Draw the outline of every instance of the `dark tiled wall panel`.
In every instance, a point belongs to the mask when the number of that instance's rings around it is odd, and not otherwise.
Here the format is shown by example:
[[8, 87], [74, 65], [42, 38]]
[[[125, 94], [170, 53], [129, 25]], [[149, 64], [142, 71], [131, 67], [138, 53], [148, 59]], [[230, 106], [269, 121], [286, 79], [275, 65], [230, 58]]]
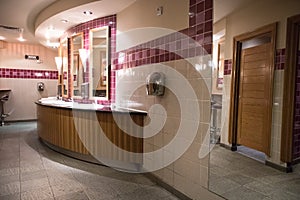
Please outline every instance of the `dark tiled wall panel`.
[[295, 89], [295, 101], [294, 118], [293, 139], [293, 159], [295, 160], [300, 158], [300, 51], [298, 51], [297, 62], [296, 82]]
[[232, 60], [230, 59], [226, 59], [228, 60], [224, 60], [224, 75], [230, 75], [232, 70]]

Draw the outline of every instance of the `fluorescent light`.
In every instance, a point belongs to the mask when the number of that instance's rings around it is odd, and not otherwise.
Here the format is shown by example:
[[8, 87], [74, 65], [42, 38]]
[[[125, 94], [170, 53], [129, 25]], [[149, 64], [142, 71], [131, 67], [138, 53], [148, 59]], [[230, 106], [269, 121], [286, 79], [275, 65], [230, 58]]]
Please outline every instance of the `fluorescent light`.
[[61, 70], [63, 62], [63, 61], [62, 57], [55, 57], [55, 61], [57, 68], [59, 74], [61, 74]]

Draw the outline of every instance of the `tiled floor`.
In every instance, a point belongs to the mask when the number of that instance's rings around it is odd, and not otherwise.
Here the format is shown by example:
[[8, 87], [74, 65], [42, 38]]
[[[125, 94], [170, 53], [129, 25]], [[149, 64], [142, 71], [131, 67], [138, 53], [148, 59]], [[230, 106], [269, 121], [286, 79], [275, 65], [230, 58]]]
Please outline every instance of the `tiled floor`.
[[36, 123], [32, 122], [16, 123], [0, 128], [0, 200], [44, 200], [69, 200], [85, 200], [89, 199], [102, 200], [149, 200], [176, 200], [177, 198], [167, 191], [157, 185], [141, 174], [129, 174], [116, 171], [110, 168], [79, 161], [62, 155], [55, 152], [44, 146], [38, 139], [36, 132]]
[[272, 200], [270, 199], [279, 200], [300, 200], [300, 165], [295, 166], [293, 173], [285, 173], [269, 167], [258, 161], [247, 157], [236, 152], [233, 152], [217, 145], [216, 145], [211, 153], [210, 160], [210, 173], [209, 186], [210, 190], [230, 200]]

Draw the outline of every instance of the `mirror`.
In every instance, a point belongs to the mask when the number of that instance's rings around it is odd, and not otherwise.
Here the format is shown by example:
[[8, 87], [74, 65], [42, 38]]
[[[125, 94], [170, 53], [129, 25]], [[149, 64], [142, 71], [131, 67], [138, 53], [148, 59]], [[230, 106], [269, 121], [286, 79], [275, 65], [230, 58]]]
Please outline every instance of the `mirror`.
[[73, 84], [73, 97], [81, 97], [81, 86], [83, 82], [84, 84], [84, 72], [82, 64], [80, 60], [79, 53], [79, 49], [82, 49], [83, 47], [83, 33], [79, 33], [77, 34], [72, 36], [70, 42], [71, 48], [71, 75]]
[[63, 84], [62, 91], [62, 96], [64, 97], [68, 97], [68, 48], [67, 44], [68, 42], [66, 37], [61, 43], [61, 48], [62, 66], [62, 86]]
[[104, 99], [108, 100], [109, 99], [110, 67], [111, 63], [110, 62], [110, 28], [107, 26], [103, 27], [90, 30], [89, 34], [90, 48], [89, 70], [90, 78], [89, 76], [90, 84], [90, 97], [94, 99]]
[[218, 54], [217, 71], [217, 87], [218, 89], [222, 89], [223, 87], [223, 80], [224, 64], [224, 52], [225, 44], [224, 39], [223, 39], [218, 42]]

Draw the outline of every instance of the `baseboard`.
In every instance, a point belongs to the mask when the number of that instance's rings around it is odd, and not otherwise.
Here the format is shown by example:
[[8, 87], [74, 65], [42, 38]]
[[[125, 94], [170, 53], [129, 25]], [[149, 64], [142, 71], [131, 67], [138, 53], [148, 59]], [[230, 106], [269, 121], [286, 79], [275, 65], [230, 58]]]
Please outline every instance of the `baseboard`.
[[271, 162], [266, 160], [265, 163], [265, 165], [269, 166], [273, 168], [283, 172], [290, 173], [294, 170], [292, 170], [292, 165], [288, 164], [287, 167], [282, 166]]
[[34, 122], [38, 120], [36, 119], [26, 119], [24, 120], [6, 120], [3, 122], [7, 123], [11, 123], [24, 122]]
[[300, 163], [300, 158], [297, 159], [291, 162], [293, 163], [290, 164], [295, 165]]
[[179, 199], [184, 200], [193, 200], [181, 192], [175, 189], [175, 188], [164, 182], [159, 178], [156, 176], [150, 173], [146, 173], [145, 175], [151, 180], [168, 191], [178, 197]]
[[232, 150], [232, 146], [222, 143], [220, 143], [220, 146], [228, 150]]

